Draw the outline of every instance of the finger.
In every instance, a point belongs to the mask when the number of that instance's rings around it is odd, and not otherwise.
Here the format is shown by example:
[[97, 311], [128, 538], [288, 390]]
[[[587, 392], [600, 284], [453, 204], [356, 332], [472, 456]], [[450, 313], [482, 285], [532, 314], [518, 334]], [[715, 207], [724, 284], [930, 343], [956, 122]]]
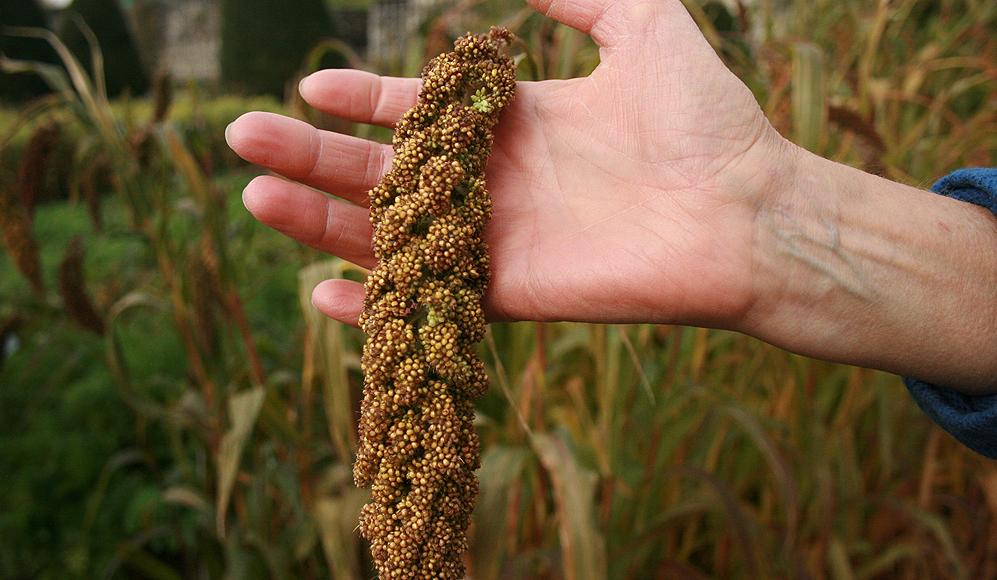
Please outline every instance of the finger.
[[304, 100], [314, 107], [329, 114], [356, 122], [393, 127], [405, 112], [416, 104], [421, 84], [420, 79], [388, 77], [382, 77], [368, 72], [348, 69], [330, 69], [316, 72], [300, 81], [299, 91]]
[[312, 303], [320, 312], [333, 319], [355, 327], [358, 326], [358, 321], [363, 305], [364, 289], [362, 284], [348, 280], [334, 279], [325, 281], [316, 286], [312, 294]]
[[[358, 326], [359, 317], [362, 311], [365, 291], [362, 284], [348, 280], [338, 279], [331, 279], [321, 283], [314, 288], [312, 295], [312, 304], [326, 316], [354, 327]], [[485, 306], [486, 317], [489, 322], [510, 321], [515, 319], [498, 313], [487, 304]]]
[[275, 177], [261, 176], [249, 183], [243, 193], [243, 201], [247, 209], [261, 222], [307, 245], [367, 268], [371, 267], [375, 262], [371, 246], [371, 230], [368, 211], [356, 205], [331, 198], [304, 186]]
[[599, 46], [609, 48], [627, 36], [628, 32], [623, 24], [626, 5], [631, 4], [631, 0], [527, 0], [532, 6], [547, 16], [564, 24], [591, 36]]
[[390, 165], [391, 147], [355, 137], [319, 130], [304, 122], [272, 113], [249, 112], [236, 119], [226, 130], [226, 140], [231, 148], [246, 161], [266, 167], [284, 176], [363, 205], [367, 204], [366, 192], [374, 186]]

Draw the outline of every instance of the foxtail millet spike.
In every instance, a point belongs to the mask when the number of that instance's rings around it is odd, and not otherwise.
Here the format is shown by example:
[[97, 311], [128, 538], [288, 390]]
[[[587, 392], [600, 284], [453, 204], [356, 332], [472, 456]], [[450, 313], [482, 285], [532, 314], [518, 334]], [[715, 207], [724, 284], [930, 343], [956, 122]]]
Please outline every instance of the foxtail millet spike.
[[17, 174], [16, 188], [22, 204], [30, 222], [33, 219], [35, 207], [42, 192], [48, 170], [55, 151], [59, 144], [61, 129], [60, 125], [53, 121], [36, 129], [29, 141], [25, 152], [21, 158]]
[[98, 312], [87, 292], [83, 269], [84, 255], [84, 250], [80, 236], [75, 236], [67, 247], [64, 257], [59, 266], [58, 281], [58, 286], [65, 310], [69, 317], [82, 327], [98, 335], [103, 335], [106, 327], [103, 318]]
[[8, 186], [9, 182], [4, 174], [0, 174], [0, 236], [15, 264], [32, 286], [36, 296], [40, 298], [44, 297], [45, 289], [42, 273], [39, 248], [33, 233], [31, 217], [21, 203], [21, 199], [16, 193], [13, 187]]
[[419, 102], [402, 117], [395, 130], [393, 168], [369, 194], [377, 265], [368, 280], [361, 326], [368, 336], [362, 359], [365, 381], [360, 427], [361, 443], [354, 469], [356, 484], [371, 487], [372, 498], [361, 514], [361, 534], [369, 541], [380, 579], [461, 579], [464, 574], [462, 555], [467, 546], [466, 532], [479, 487], [474, 472], [480, 463], [477, 435], [473, 426], [473, 400], [487, 388], [487, 374], [473, 347], [484, 335], [485, 321], [481, 304], [488, 278], [488, 258], [483, 233], [492, 212], [483, 174], [492, 145], [492, 129], [515, 92], [515, 65], [503, 51], [513, 37], [506, 29], [494, 28], [487, 35], [466, 35], [456, 41], [453, 51], [434, 58], [425, 68]]

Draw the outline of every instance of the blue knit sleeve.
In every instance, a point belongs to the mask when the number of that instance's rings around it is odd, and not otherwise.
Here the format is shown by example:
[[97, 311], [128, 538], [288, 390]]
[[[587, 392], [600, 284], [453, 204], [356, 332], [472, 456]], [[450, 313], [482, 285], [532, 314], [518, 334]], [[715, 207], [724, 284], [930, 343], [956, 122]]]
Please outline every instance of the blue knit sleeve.
[[[905, 378], [904, 382], [921, 409], [943, 428], [968, 447], [990, 458], [997, 459], [997, 395], [979, 396], [968, 396], [949, 389], [929, 384], [913, 378]], [[933, 186], [932, 191], [951, 198], [976, 204], [988, 208], [997, 216], [997, 168], [960, 169], [939, 181]]]

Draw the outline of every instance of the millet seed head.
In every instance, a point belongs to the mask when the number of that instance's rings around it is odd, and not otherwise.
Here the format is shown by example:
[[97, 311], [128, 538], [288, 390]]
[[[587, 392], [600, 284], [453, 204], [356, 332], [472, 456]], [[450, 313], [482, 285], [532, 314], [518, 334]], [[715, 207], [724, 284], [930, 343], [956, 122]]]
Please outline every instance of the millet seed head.
[[479, 487], [473, 472], [480, 464], [478, 437], [473, 427], [473, 400], [487, 389], [487, 375], [474, 347], [484, 336], [485, 320], [481, 303], [488, 280], [488, 253], [482, 236], [491, 215], [491, 202], [483, 176], [492, 144], [492, 130], [501, 111], [515, 95], [514, 62], [502, 51], [513, 39], [507, 30], [494, 28], [486, 35], [466, 35], [456, 41], [453, 51], [433, 59], [424, 70], [419, 102], [398, 123], [393, 141], [394, 154], [391, 171], [369, 192], [374, 253], [379, 263], [365, 283], [366, 294], [360, 325], [368, 336], [362, 359], [365, 382], [360, 424], [361, 443], [354, 469], [356, 485], [371, 487], [372, 500], [361, 512], [360, 533], [369, 541], [380, 579], [458, 579], [464, 576], [462, 557], [467, 545], [466, 531]]

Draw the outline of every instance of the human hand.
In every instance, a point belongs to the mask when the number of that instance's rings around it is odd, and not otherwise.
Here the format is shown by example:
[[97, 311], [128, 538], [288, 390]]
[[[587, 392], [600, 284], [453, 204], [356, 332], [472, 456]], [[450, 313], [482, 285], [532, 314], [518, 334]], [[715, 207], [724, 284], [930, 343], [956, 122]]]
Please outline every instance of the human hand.
[[[588, 77], [563, 81], [523, 82], [496, 129], [495, 143], [486, 174], [495, 212], [487, 233], [492, 261], [492, 280], [485, 300], [489, 318], [500, 320], [544, 320], [674, 322], [732, 328], [753, 303], [752, 240], [758, 202], [787, 143], [769, 125], [748, 89], [722, 64], [679, 0], [587, 0], [572, 2], [529, 0], [539, 11], [592, 36], [600, 46], [601, 65]], [[291, 180], [261, 176], [247, 186], [243, 201], [256, 218], [304, 243], [366, 267], [373, 265], [365, 194], [390, 167], [391, 147], [316, 129], [304, 123], [266, 113], [250, 113], [236, 120], [227, 131], [228, 144], [241, 156]], [[299, 90], [306, 101], [320, 110], [352, 121], [390, 126], [417, 100], [419, 80], [381, 77], [353, 70], [326, 70], [304, 79]], [[363, 285], [333, 279], [317, 287], [312, 301], [330, 317], [355, 325], [362, 305]], [[305, 186], [331, 193], [343, 199], [331, 199]]]

